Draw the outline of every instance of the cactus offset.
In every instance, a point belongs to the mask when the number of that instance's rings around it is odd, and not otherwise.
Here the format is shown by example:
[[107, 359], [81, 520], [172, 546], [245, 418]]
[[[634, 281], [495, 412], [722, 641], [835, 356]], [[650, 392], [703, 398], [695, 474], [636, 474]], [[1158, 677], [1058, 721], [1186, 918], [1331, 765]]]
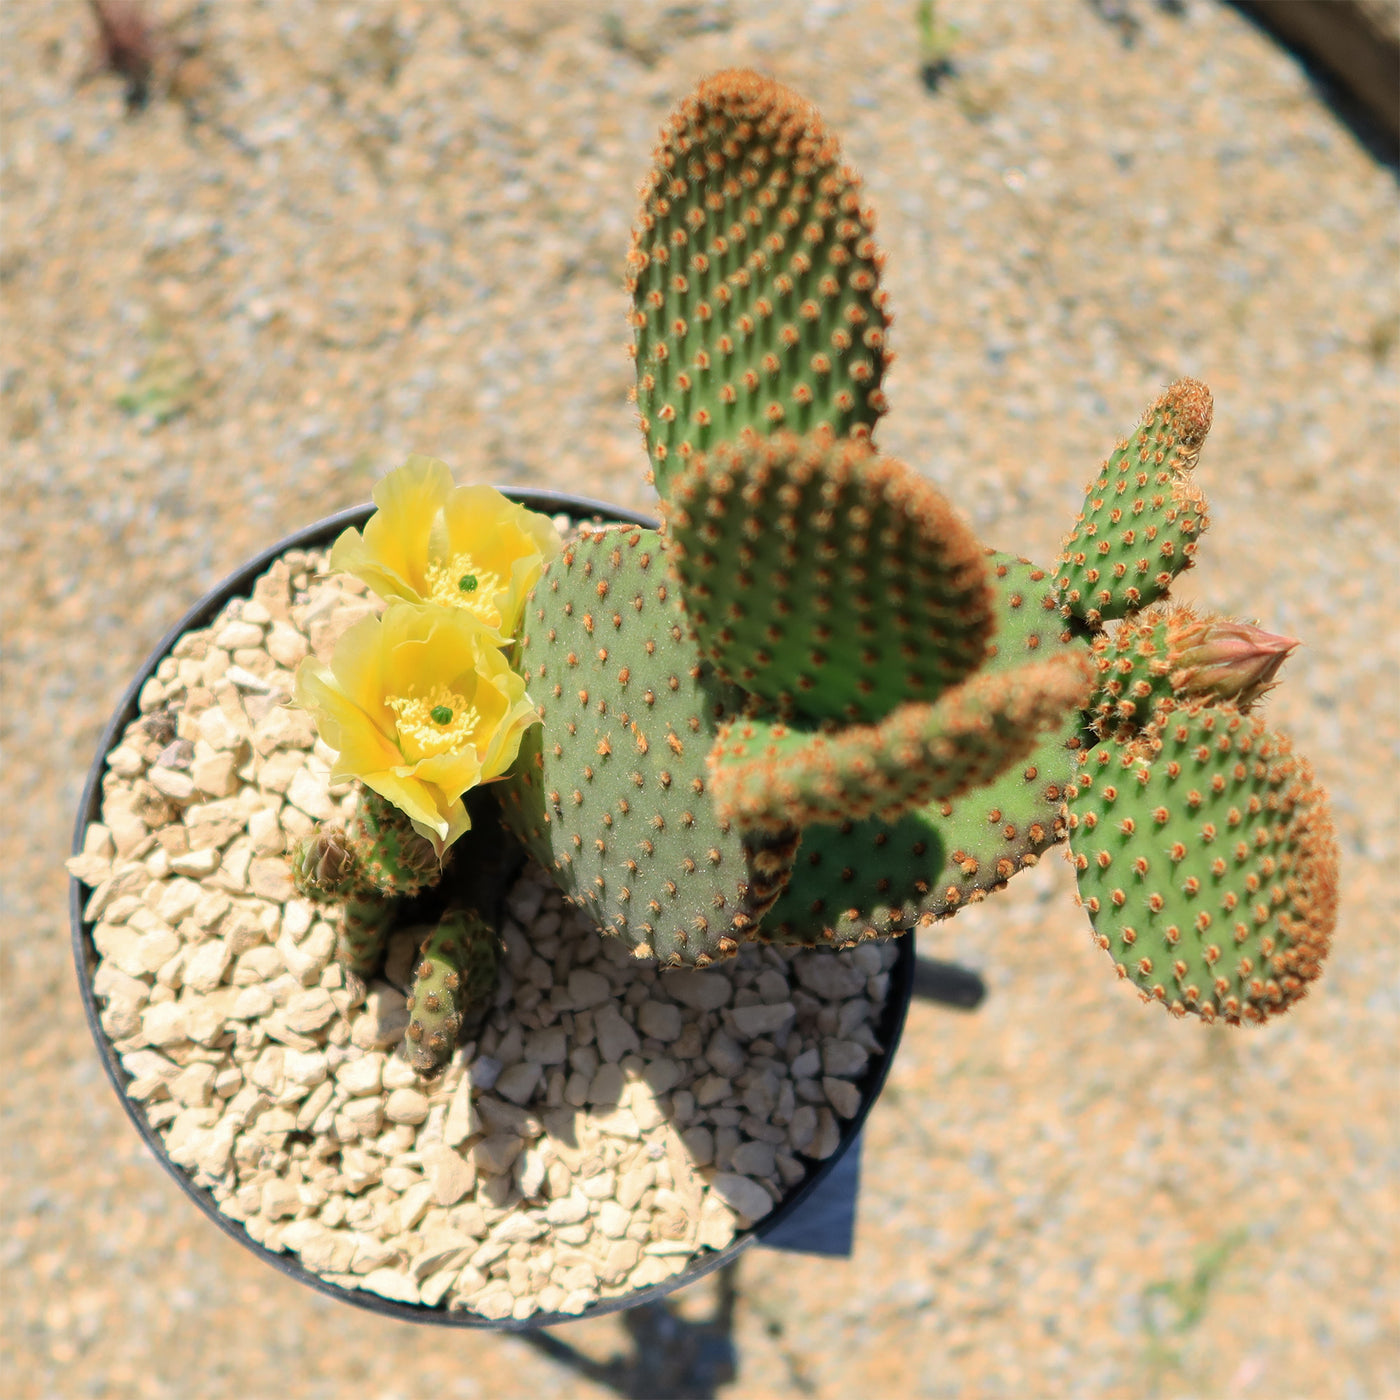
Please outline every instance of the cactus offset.
[[720, 733], [710, 757], [711, 794], [721, 820], [769, 832], [876, 817], [886, 823], [936, 799], [944, 802], [986, 784], [1029, 754], [1047, 728], [1053, 728], [1082, 704], [1089, 690], [1089, 674], [1081, 657], [1068, 654], [1026, 664], [1014, 672], [985, 672], [944, 693], [935, 704], [902, 704], [877, 725], [858, 725], [835, 731], [795, 729], [782, 722], [748, 718], [731, 721]]
[[933, 700], [984, 662], [995, 621], [980, 545], [932, 485], [898, 462], [876, 457], [864, 443], [783, 435], [737, 448], [723, 444], [672, 477], [666, 508], [666, 553], [703, 651], [726, 678], [790, 714], [868, 722], [880, 719], [905, 700]]
[[407, 1007], [410, 1016], [403, 1045], [404, 1056], [424, 1078], [435, 1078], [444, 1067], [462, 1032], [479, 1024], [493, 1001], [503, 948], [499, 934], [473, 911], [450, 910], [421, 944]]

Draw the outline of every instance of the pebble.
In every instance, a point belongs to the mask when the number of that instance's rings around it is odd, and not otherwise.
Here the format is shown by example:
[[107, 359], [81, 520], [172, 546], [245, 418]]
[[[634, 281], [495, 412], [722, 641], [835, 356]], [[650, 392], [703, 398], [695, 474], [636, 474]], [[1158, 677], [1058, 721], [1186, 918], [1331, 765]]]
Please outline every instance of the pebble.
[[578, 1010], [586, 1009], [606, 1003], [613, 995], [611, 984], [607, 978], [601, 974], [583, 969], [575, 969], [568, 976], [568, 996], [573, 1009]]
[[563, 1027], [555, 1025], [534, 1031], [525, 1036], [522, 1052], [525, 1060], [535, 1065], [550, 1066], [565, 1064], [567, 1058], [567, 1041]]
[[524, 1146], [521, 1138], [511, 1133], [497, 1133], [481, 1139], [471, 1147], [471, 1152], [479, 1171], [496, 1176], [502, 1176], [508, 1171]]
[[681, 1008], [671, 1003], [647, 1000], [638, 1007], [637, 1023], [642, 1035], [664, 1042], [674, 1041], [680, 1036], [683, 1023]]
[[758, 1182], [747, 1176], [733, 1172], [718, 1172], [710, 1179], [710, 1188], [733, 1207], [739, 1216], [751, 1222], [761, 1218], [770, 1212], [774, 1201]]
[[729, 1003], [734, 989], [729, 978], [719, 973], [683, 969], [666, 972], [661, 983], [668, 996], [681, 1005], [700, 1012], [715, 1011]]
[[780, 1003], [768, 1004], [762, 1003], [754, 1005], [735, 1007], [731, 1013], [734, 1026], [738, 1034], [748, 1039], [770, 1034], [780, 1029], [793, 1019], [796, 1013], [796, 1007], [790, 1000]]
[[416, 1124], [423, 1122], [428, 1115], [430, 1105], [427, 1097], [416, 1089], [398, 1088], [391, 1093], [384, 1105], [384, 1115], [391, 1123]]
[[543, 1072], [540, 1064], [523, 1060], [504, 1069], [495, 1083], [495, 1092], [518, 1105], [524, 1105], [531, 1100], [541, 1080]]
[[823, 1090], [833, 1109], [843, 1118], [853, 1118], [858, 1111], [861, 1103], [861, 1095], [857, 1086], [847, 1080], [825, 1075], [821, 1081]]

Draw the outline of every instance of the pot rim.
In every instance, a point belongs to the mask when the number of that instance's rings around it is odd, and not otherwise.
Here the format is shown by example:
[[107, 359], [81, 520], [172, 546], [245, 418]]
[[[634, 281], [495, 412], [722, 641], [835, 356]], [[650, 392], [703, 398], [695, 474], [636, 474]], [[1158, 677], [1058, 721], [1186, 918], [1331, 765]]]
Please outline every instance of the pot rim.
[[[898, 953], [877, 1032], [886, 1050], [861, 1079], [861, 1105], [854, 1117], [843, 1124], [838, 1148], [825, 1160], [805, 1159], [811, 1164], [807, 1177], [768, 1214], [724, 1249], [696, 1257], [680, 1274], [619, 1297], [602, 1299], [579, 1314], [537, 1313], [525, 1319], [488, 1319], [471, 1311], [396, 1301], [368, 1291], [329, 1282], [302, 1264], [295, 1255], [270, 1251], [218, 1207], [211, 1194], [170, 1158], [161, 1139], [126, 1092], [130, 1080], [102, 1026], [92, 980], [97, 958], [84, 908], [91, 896], [76, 877], [70, 876], [70, 918], [73, 957], [85, 1016], [107, 1076], [136, 1131], [183, 1192], [224, 1233], [287, 1276], [327, 1296], [374, 1313], [417, 1323], [505, 1331], [528, 1331], [588, 1319], [652, 1303], [726, 1265], [770, 1231], [791, 1219], [857, 1140], [870, 1110], [880, 1095], [900, 1039], [913, 990], [915, 959], [913, 932], [896, 938]], [[99, 819], [106, 760], [119, 737], [138, 714], [141, 689], [183, 634], [206, 625], [232, 597], [249, 595], [253, 582], [288, 550], [324, 547], [346, 528], [362, 526], [376, 508], [367, 504], [350, 507], [298, 530], [232, 572], [190, 608], [154, 647], [125, 691], [103, 731], [82, 792], [73, 836], [72, 855], [81, 854], [88, 824]], [[656, 521], [645, 514], [591, 498], [536, 487], [498, 487], [509, 498], [539, 512], [656, 528]]]

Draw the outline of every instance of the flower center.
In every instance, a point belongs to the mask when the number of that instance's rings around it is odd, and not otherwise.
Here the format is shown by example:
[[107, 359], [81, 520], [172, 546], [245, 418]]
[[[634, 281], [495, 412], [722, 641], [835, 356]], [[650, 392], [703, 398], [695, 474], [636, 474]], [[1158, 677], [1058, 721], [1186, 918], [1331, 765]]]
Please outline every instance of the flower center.
[[502, 581], [498, 575], [477, 565], [469, 553], [460, 553], [429, 562], [425, 573], [431, 601], [443, 606], [462, 608], [476, 615], [488, 625], [495, 626], [499, 621], [498, 599], [504, 590]]
[[413, 762], [447, 753], [456, 753], [471, 744], [480, 722], [478, 711], [461, 696], [442, 685], [436, 685], [428, 694], [419, 696], [386, 696], [386, 702], [396, 715], [400, 747], [406, 759]]

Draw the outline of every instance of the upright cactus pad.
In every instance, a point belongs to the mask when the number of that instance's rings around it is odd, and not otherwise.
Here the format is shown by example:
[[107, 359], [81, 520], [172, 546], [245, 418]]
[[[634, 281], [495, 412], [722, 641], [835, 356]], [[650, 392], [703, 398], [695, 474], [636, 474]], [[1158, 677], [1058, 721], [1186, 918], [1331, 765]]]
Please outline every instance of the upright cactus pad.
[[655, 153], [630, 251], [628, 285], [633, 297], [638, 406], [658, 488], [665, 497], [671, 472], [693, 452], [781, 427], [801, 434], [823, 426], [838, 438], [867, 435], [886, 405], [880, 384], [889, 359], [884, 295], [877, 283], [882, 260], [872, 236], [873, 214], [861, 204], [859, 178], [841, 163], [838, 145], [813, 107], [788, 89], [753, 72], [733, 71], [707, 79], [675, 113]]
[[875, 456], [864, 443], [782, 434], [769, 441], [720, 446], [673, 476], [666, 508], [666, 551], [703, 651], [725, 677], [790, 714], [855, 721], [879, 721], [905, 700], [932, 701], [983, 663], [996, 622], [980, 544], [942, 496], [924, 479], [901, 463]]
[[548, 568], [528, 603], [517, 662], [542, 715], [543, 727], [529, 731], [513, 776], [499, 786], [505, 822], [576, 904], [584, 906], [602, 928], [625, 939], [640, 956], [655, 955], [663, 964], [701, 966], [734, 953], [778, 893], [790, 867], [792, 839], [747, 844], [738, 832], [717, 822], [708, 788], [706, 757], [721, 726], [744, 706], [744, 695], [721, 682], [700, 656], [653, 531], [622, 527], [581, 533]]
[[1058, 583], [1069, 612], [1094, 627], [1104, 620], [1123, 617], [1166, 596], [1173, 578], [1192, 564], [1198, 538], [1208, 525], [1206, 502], [1191, 477], [1212, 420], [1212, 397], [1204, 384], [1184, 378], [1171, 385], [1149, 408], [1132, 437], [1118, 446], [1089, 487], [1082, 512], [1064, 542], [1058, 565]]
[[1195, 704], [1170, 712], [1133, 745], [1103, 744], [1082, 756], [1083, 770], [1071, 794], [1069, 841], [1083, 903], [1089, 912], [1099, 944], [1147, 999], [1162, 1001], [1177, 1016], [1191, 1012], [1208, 1021], [1261, 1022], [1299, 1000], [1319, 974], [1336, 922], [1337, 850], [1326, 799], [1305, 760], [1294, 755], [1287, 740], [1233, 707]]
[[500, 936], [473, 911], [452, 910], [446, 914], [421, 945], [407, 1006], [410, 1017], [403, 1044], [404, 1056], [424, 1078], [434, 1078], [443, 1069], [464, 1027], [480, 1021], [493, 1000], [502, 950]]

